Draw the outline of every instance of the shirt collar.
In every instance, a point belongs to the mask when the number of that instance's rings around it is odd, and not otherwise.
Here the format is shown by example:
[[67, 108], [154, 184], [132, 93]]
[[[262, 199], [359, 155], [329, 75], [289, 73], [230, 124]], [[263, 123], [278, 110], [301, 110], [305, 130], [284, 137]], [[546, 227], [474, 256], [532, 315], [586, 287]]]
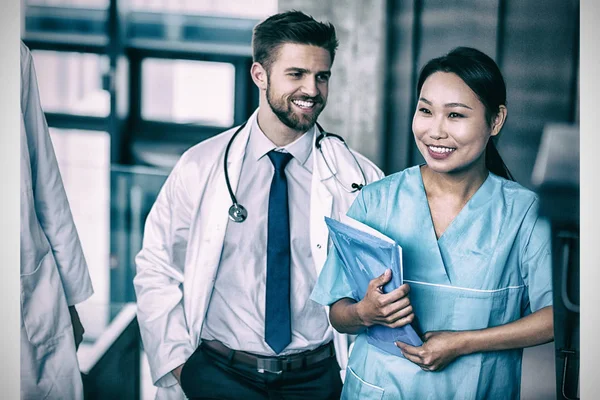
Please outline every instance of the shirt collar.
[[264, 133], [259, 126], [257, 120], [259, 119], [255, 119], [252, 125], [247, 150], [254, 160], [259, 160], [269, 152], [275, 149], [278, 150], [284, 150], [292, 155], [301, 165], [305, 166], [312, 151], [314, 135], [316, 127], [315, 125], [293, 142], [283, 147], [277, 147]]

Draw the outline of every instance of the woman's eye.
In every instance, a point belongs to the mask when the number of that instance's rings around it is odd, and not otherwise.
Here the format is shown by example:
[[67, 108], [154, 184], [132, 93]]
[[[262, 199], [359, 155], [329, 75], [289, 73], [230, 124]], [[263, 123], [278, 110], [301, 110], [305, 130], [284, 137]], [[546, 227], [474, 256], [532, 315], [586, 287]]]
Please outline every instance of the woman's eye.
[[426, 108], [421, 108], [420, 107], [419, 112], [426, 114], [431, 114], [430, 110], [429, 110]]
[[449, 118], [462, 118], [463, 116], [463, 115], [458, 113], [452, 112], [450, 113], [449, 114]]

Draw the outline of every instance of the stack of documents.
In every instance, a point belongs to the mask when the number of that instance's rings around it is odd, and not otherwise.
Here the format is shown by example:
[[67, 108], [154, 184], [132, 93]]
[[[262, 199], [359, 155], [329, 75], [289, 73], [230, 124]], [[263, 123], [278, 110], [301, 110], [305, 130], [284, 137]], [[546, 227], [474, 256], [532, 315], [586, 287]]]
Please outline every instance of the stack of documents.
[[[389, 268], [392, 273], [391, 280], [383, 288], [384, 293], [390, 292], [403, 284], [402, 249], [395, 241], [376, 230], [358, 221], [341, 214], [340, 221], [325, 217], [325, 221], [327, 225], [336, 251], [342, 261], [354, 293], [359, 300], [365, 296], [369, 282], [373, 279], [381, 275]], [[402, 353], [394, 342], [399, 341], [414, 346], [421, 346], [423, 342], [410, 324], [399, 328], [391, 328], [381, 325], [374, 325], [367, 330], [367, 342], [389, 353], [402, 357]]]

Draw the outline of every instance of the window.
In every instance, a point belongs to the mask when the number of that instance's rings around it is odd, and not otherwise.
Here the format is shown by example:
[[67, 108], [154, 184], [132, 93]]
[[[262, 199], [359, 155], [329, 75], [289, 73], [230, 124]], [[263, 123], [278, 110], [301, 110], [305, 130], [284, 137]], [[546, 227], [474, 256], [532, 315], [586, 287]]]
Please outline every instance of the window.
[[104, 9], [108, 8], [109, 0], [22, 0], [26, 2], [27, 6], [44, 6], [77, 8], [96, 9]]
[[237, 0], [181, 0], [177, 1], [163, 0], [131, 0], [131, 6], [133, 10], [163, 12], [178, 12], [187, 14], [191, 13], [201, 15], [223, 16], [245, 18], [254, 18], [261, 19], [269, 15], [277, 12], [277, 0], [247, 0], [243, 1]]
[[233, 65], [228, 63], [162, 59], [149, 58], [142, 61], [142, 119], [165, 121], [187, 124], [193, 123], [221, 127], [228, 127], [233, 125], [234, 112], [235, 76], [235, 69]]
[[[66, 193], [89, 269], [95, 292], [90, 301], [101, 303], [109, 303], [109, 271], [107, 267], [109, 263], [110, 217], [110, 138], [107, 132], [93, 132], [82, 130], [66, 130], [50, 128], [50, 133]], [[97, 323], [103, 324], [104, 320]]]
[[37, 74], [41, 101], [45, 112], [105, 117], [109, 115], [110, 107], [110, 100], [109, 93], [102, 88], [102, 76], [108, 68], [108, 57], [96, 54], [33, 50], [32, 54]]

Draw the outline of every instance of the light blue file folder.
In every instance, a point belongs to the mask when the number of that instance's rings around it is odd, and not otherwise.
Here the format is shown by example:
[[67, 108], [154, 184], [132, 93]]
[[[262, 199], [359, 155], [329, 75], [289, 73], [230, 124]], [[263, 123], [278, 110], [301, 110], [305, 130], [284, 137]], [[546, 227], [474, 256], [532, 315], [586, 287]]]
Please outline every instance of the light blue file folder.
[[[391, 269], [392, 275], [391, 280], [382, 288], [385, 294], [403, 284], [402, 267], [402, 248], [391, 239], [370, 227], [346, 216], [340, 216], [341, 222], [325, 216], [325, 221], [328, 227], [333, 244], [344, 266], [356, 299], [362, 299], [366, 293], [369, 282], [384, 273], [387, 268]], [[395, 355], [403, 357], [401, 351], [393, 342], [398, 341], [415, 346], [422, 346], [422, 341], [411, 325], [398, 328], [391, 328], [380, 325], [374, 325], [367, 330], [367, 341], [382, 350]]]

